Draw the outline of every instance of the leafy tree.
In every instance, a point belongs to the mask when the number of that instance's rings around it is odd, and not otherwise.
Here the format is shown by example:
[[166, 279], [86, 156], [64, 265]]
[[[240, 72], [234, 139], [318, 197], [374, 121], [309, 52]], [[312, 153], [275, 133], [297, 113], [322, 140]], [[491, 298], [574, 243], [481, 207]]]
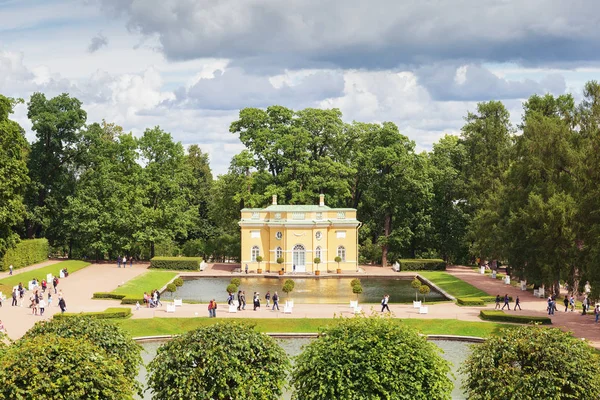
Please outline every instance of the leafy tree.
[[77, 145], [81, 141], [82, 131], [88, 114], [81, 108], [82, 102], [65, 93], [48, 100], [43, 93], [35, 93], [31, 96], [28, 106], [28, 117], [32, 123], [32, 129], [36, 134], [36, 140], [32, 145], [28, 164], [31, 183], [27, 192], [26, 201], [28, 212], [26, 222], [28, 238], [46, 236], [52, 245], [65, 241], [62, 219], [67, 197], [74, 191], [76, 166], [79, 162], [80, 151]]
[[188, 153], [185, 158], [185, 164], [189, 170], [188, 181], [184, 183], [189, 189], [187, 193], [189, 194], [188, 203], [192, 215], [193, 221], [188, 233], [188, 238], [201, 238], [205, 240], [214, 235], [214, 227], [209, 214], [209, 209], [210, 199], [213, 183], [213, 179], [212, 172], [210, 168], [208, 154], [203, 152], [198, 145], [191, 145], [188, 149]]
[[232, 278], [230, 282], [232, 284], [236, 286], [237, 287], [239, 287], [241, 284], [241, 279], [236, 277], [237, 278]]
[[409, 328], [400, 326], [389, 318], [369, 317], [357, 317], [353, 318], [341, 318], [335, 326], [323, 330], [318, 339], [310, 343], [296, 359], [293, 369], [291, 383], [294, 389], [293, 399], [382, 399], [450, 399], [452, 384], [447, 375], [449, 368], [448, 364], [439, 354], [439, 350], [416, 332]]
[[419, 288], [420, 289], [422, 285], [422, 282], [416, 277], [412, 280], [411, 285], [411, 286], [414, 290], [415, 288], [415, 301], [418, 301]]
[[282, 291], [288, 295], [292, 292], [295, 286], [295, 282], [293, 280], [289, 279], [286, 279], [284, 283], [282, 289]]
[[353, 294], [356, 294], [358, 301], [358, 296], [363, 293], [363, 289], [362, 285], [359, 280], [358, 283], [353, 285], [352, 286], [352, 290]]
[[148, 366], [149, 373], [148, 384], [153, 399], [190, 399], [195, 398], [228, 399], [274, 399], [280, 397], [289, 366], [289, 361], [286, 354], [269, 336], [255, 331], [252, 326], [230, 323], [219, 323], [214, 325], [191, 331], [168, 342], [159, 348], [157, 355]]
[[467, 377], [464, 383], [470, 400], [478, 400], [511, 398], [516, 400], [537, 398], [552, 399], [591, 399], [600, 397], [600, 358], [588, 343], [558, 329], [542, 328], [538, 326], [528, 326], [505, 329], [501, 335], [488, 338], [484, 344], [474, 346], [473, 351], [462, 368]]
[[232, 283], [228, 285], [226, 289], [227, 293], [230, 294], [237, 292], [238, 288], [239, 287]]
[[313, 261], [316, 265], [317, 267], [317, 272], [319, 269], [319, 264], [321, 263], [321, 259], [319, 257], [315, 257]]
[[37, 322], [24, 336], [23, 339], [33, 339], [31, 338], [54, 336], [65, 338], [73, 338], [84, 339], [106, 351], [107, 355], [113, 357], [122, 364], [123, 371], [122, 373], [132, 386], [137, 387], [136, 378], [142, 360], [140, 355], [141, 347], [120, 328], [109, 322], [104, 320], [87, 317], [77, 316], [70, 316], [70, 317]]
[[125, 365], [113, 354], [108, 354], [103, 348], [84, 338], [66, 338], [51, 333], [17, 341], [0, 354], [0, 396], [4, 399], [31, 399], [35, 398], [62, 399], [133, 399], [133, 385], [126, 371]]
[[419, 288], [419, 293], [423, 295], [423, 301], [425, 301], [426, 295], [430, 293], [430, 287], [426, 285], [421, 285]]
[[18, 225], [22, 222], [25, 215], [25, 209], [23, 203], [23, 197], [29, 180], [26, 159], [29, 147], [24, 135], [23, 129], [15, 122], [9, 119], [9, 115], [13, 113], [14, 106], [23, 100], [13, 99], [0, 95], [0, 175], [2, 179], [0, 183], [0, 259], [8, 249], [14, 246], [18, 239], [18, 235], [15, 231]]
[[258, 267], [260, 270], [260, 264], [263, 260], [263, 257], [259, 255], [259, 256], [256, 257], [256, 262], [258, 263]]

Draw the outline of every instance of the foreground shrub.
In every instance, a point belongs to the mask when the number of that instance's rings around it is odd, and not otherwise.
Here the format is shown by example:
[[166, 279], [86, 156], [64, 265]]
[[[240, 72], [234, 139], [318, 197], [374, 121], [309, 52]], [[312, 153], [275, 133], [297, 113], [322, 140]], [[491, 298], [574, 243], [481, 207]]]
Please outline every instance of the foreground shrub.
[[478, 297], [473, 297], [469, 298], [458, 298], [456, 299], [458, 304], [460, 305], [467, 306], [485, 306], [485, 303], [483, 299]]
[[200, 265], [202, 261], [202, 257], [155, 257], [151, 259], [150, 268], [173, 270], [190, 270], [197, 271], [200, 269]]
[[0, 270], [8, 270], [11, 263], [15, 269], [21, 268], [27, 266], [44, 261], [48, 259], [49, 249], [48, 239], [42, 238], [40, 239], [28, 239], [20, 241], [15, 247], [7, 250], [4, 256], [0, 260]]
[[77, 316], [91, 317], [99, 319], [122, 319], [130, 317], [132, 315], [131, 308], [122, 308], [116, 307], [114, 308], [108, 308], [104, 311], [97, 312], [73, 313], [69, 313], [55, 314], [52, 318], [63, 318]]
[[133, 387], [125, 372], [125, 367], [122, 362], [91, 342], [82, 338], [66, 338], [51, 334], [17, 341], [0, 354], [0, 398], [5, 399], [103, 399], [126, 400], [133, 399]]
[[324, 330], [319, 338], [307, 345], [295, 361], [291, 383], [294, 389], [293, 399], [306, 400], [353, 399], [403, 399], [426, 400], [449, 399], [453, 385], [447, 375], [449, 368], [448, 364], [439, 354], [439, 349], [418, 334], [415, 330], [400, 326], [388, 318], [370, 317], [357, 317], [346, 319], [342, 318], [336, 326]]
[[96, 345], [106, 351], [108, 355], [114, 357], [122, 362], [124, 370], [124, 374], [131, 384], [137, 386], [135, 379], [142, 361], [140, 354], [142, 348], [120, 328], [105, 320], [83, 316], [72, 316], [37, 322], [25, 335], [22, 339], [30, 339], [35, 337], [53, 335], [65, 338], [79, 338], [88, 340]]
[[256, 331], [250, 326], [233, 323], [219, 323], [214, 325], [197, 329], [175, 338], [159, 348], [157, 355], [148, 366], [149, 375], [148, 386], [153, 392], [153, 399], [161, 400], [184, 399], [243, 399], [247, 400], [268, 399], [276, 399], [280, 397], [289, 366], [288, 358], [282, 348], [270, 337]]
[[397, 261], [400, 265], [400, 271], [416, 271], [420, 270], [433, 271], [442, 271], [446, 269], [446, 263], [441, 259], [401, 259]]
[[470, 400], [482, 400], [511, 399], [515, 400], [538, 399], [575, 400], [600, 398], [600, 358], [586, 342], [558, 329], [544, 328], [537, 326], [529, 326], [502, 330], [502, 335], [489, 337], [485, 343], [473, 347], [473, 351], [461, 369], [466, 375], [465, 386]]

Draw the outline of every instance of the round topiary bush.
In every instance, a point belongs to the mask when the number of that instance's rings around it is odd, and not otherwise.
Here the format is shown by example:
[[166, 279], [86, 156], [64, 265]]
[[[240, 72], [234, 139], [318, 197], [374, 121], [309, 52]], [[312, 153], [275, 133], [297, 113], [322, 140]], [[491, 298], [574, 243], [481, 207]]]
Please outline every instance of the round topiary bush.
[[241, 284], [241, 279], [239, 278], [232, 278], [230, 282], [232, 284], [236, 286], [237, 287], [239, 287]]
[[226, 289], [227, 293], [232, 294], [236, 292], [238, 288], [237, 286], [233, 284], [229, 284]]
[[426, 400], [449, 399], [453, 385], [447, 375], [449, 368], [448, 364], [439, 354], [440, 350], [414, 330], [400, 325], [388, 318], [372, 317], [341, 318], [336, 325], [323, 331], [319, 338], [307, 345], [295, 361], [291, 382], [294, 389], [293, 399], [312, 400], [339, 399], [403, 399]]
[[159, 348], [157, 355], [149, 365], [148, 387], [153, 391], [153, 400], [187, 399], [245, 399], [250, 400], [275, 399], [280, 398], [289, 367], [289, 360], [282, 348], [269, 336], [255, 331], [252, 326], [235, 323], [219, 323], [198, 329], [175, 338]]
[[179, 278], [174, 279], [173, 284], [175, 284], [175, 286], [179, 287], [183, 286], [184, 282], [184, 281], [181, 277], [177, 277]]
[[469, 399], [479, 400], [508, 399], [600, 399], [600, 358], [592, 347], [586, 342], [556, 328], [544, 328], [537, 326], [523, 326], [503, 330], [499, 336], [492, 336], [484, 343], [474, 347], [472, 352], [461, 369], [466, 375], [464, 383]]
[[169, 283], [166, 287], [166, 290], [171, 293], [176, 291], [177, 290], [177, 286], [173, 283]]

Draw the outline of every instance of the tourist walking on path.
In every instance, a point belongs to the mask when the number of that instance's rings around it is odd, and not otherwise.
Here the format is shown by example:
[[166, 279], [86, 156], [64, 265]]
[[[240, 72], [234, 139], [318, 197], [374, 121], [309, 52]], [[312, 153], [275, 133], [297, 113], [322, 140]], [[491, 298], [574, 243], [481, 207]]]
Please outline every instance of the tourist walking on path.
[[275, 310], [276, 307], [279, 312], [279, 308], [278, 301], [279, 299], [278, 294], [279, 293], [275, 292], [272, 298], [273, 300], [273, 305], [272, 310]]
[[57, 277], [54, 277], [53, 280], [53, 284], [54, 292], [56, 295], [57, 291], [57, 288], [59, 281]]
[[270, 291], [268, 291], [265, 296], [266, 303], [266, 307], [270, 307], [270, 300], [271, 298]]
[[245, 267], [245, 273], [248, 274], [248, 270], [249, 270], [248, 264], [246, 264]]
[[217, 303], [216, 303], [215, 299], [213, 299], [209, 302], [208, 306], [209, 316], [211, 318], [215, 318], [216, 316]]
[[597, 304], [594, 311], [595, 317], [595, 323], [598, 323], [600, 316], [600, 305]]
[[501, 299], [499, 293], [496, 297], [495, 302], [495, 309], [500, 309], [500, 303]]
[[240, 290], [238, 290], [237, 297], [238, 304], [237, 309], [239, 311], [241, 310], [242, 302], [241, 300], [242, 296], [242, 291]]
[[12, 306], [17, 306], [17, 288], [14, 288], [12, 294]]
[[39, 304], [40, 316], [43, 316], [46, 306], [46, 303], [42, 296], [42, 298], [39, 300]]
[[52, 296], [50, 291], [48, 291], [48, 300], [47, 305], [48, 303], [48, 308], [50, 308], [52, 303]]
[[133, 257], [131, 255], [129, 258], [130, 268], [132, 268], [133, 261]]
[[119, 254], [117, 257], [118, 268], [121, 268], [121, 257]]
[[64, 313], [66, 310], [66, 303], [64, 298], [62, 297], [60, 297], [60, 299], [58, 303], [59, 308], [60, 306], [61, 312], [62, 313]]
[[574, 312], [575, 306], [575, 299], [573, 295], [571, 295], [569, 301], [571, 310], [570, 308], [571, 313], [572, 312]]
[[253, 303], [254, 309], [252, 310], [256, 311], [257, 309], [260, 310], [260, 294], [259, 292], [255, 292], [253, 298]]
[[124, 255], [122, 259], [123, 267], [124, 268], [126, 268], [127, 262], [127, 257]]
[[9, 267], [9, 275], [13, 275], [13, 266], [12, 263]]
[[242, 291], [241, 300], [241, 304], [242, 308], [240, 309], [245, 310], [246, 302], [246, 300], [245, 291]]
[[388, 312], [391, 312], [388, 305], [389, 301], [389, 296], [387, 293], [383, 298], [381, 302], [382, 307], [381, 312], [383, 312], [387, 309]]
[[568, 312], [569, 300], [568, 296], [565, 296], [564, 300], [563, 302], [565, 307], [565, 311], [563, 312]]
[[520, 300], [518, 296], [516, 298], [516, 302], [514, 308], [515, 312], [518, 306], [519, 310], [522, 310], [520, 304]]
[[504, 310], [504, 307], [508, 307], [509, 312], [510, 311], [509, 298], [508, 294], [505, 294], [504, 299], [504, 305], [502, 306], [502, 310]]
[[550, 295], [547, 300], [547, 305], [548, 315], [554, 315], [555, 307], [555, 303], [552, 297]]

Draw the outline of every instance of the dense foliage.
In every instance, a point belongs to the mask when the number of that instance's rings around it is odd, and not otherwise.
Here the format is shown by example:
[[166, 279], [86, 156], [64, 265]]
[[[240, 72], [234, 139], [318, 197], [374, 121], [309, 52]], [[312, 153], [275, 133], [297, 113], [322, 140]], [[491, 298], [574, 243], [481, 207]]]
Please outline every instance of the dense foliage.
[[415, 331], [409, 328], [400, 326], [388, 318], [370, 317], [357, 317], [346, 319], [342, 318], [335, 326], [327, 329], [314, 341], [307, 345], [295, 361], [291, 381], [294, 391], [294, 399], [312, 400], [345, 399], [398, 399], [423, 400], [450, 399], [453, 384], [447, 376], [449, 369], [448, 363], [440, 356], [438, 349]]
[[[484, 320], [500, 322], [520, 323], [523, 324], [538, 323], [547, 325], [552, 324], [551, 318], [546, 316], [530, 316], [514, 314], [508, 314], [503, 311], [499, 310], [480, 310], [480, 318]], [[469, 300], [473, 300], [472, 298]]]
[[134, 388], [125, 370], [125, 366], [115, 355], [108, 354], [105, 350], [88, 340], [73, 337], [67, 338], [49, 334], [17, 341], [0, 353], [0, 399], [53, 399], [62, 400], [91, 399], [124, 400], [133, 399]]
[[148, 366], [149, 373], [148, 384], [152, 392], [152, 398], [157, 400], [190, 399], [246, 399], [251, 400], [278, 399], [282, 392], [282, 388], [289, 368], [289, 362], [286, 354], [273, 339], [266, 335], [255, 331], [253, 327], [234, 323], [220, 323], [189, 332], [170, 341], [159, 348], [157, 355]]
[[510, 399], [521, 400], [537, 398], [562, 400], [595, 399], [600, 398], [600, 359], [593, 348], [583, 341], [557, 329], [550, 329], [533, 326], [505, 329], [500, 336], [492, 336], [483, 344], [474, 346], [473, 351], [462, 368], [466, 375], [465, 386], [470, 400], [483, 400]]
[[442, 271], [446, 269], [446, 264], [443, 260], [439, 259], [399, 259], [398, 262], [400, 266], [400, 270], [403, 271], [431, 270], [442, 270]]
[[74, 316], [72, 317], [60, 318], [37, 322], [25, 335], [23, 339], [34, 338], [40, 336], [53, 335], [65, 338], [78, 338], [87, 340], [106, 351], [108, 355], [113, 357], [123, 364], [123, 374], [129, 381], [131, 385], [136, 386], [134, 383], [142, 360], [140, 355], [141, 347], [123, 331], [118, 327], [107, 321], [100, 319], [82, 316]]
[[49, 244], [47, 239], [42, 238], [40, 239], [28, 239], [18, 242], [15, 247], [8, 249], [0, 261], [0, 270], [8, 270], [11, 264], [15, 269], [31, 265], [48, 259], [49, 251]]
[[200, 263], [202, 262], [202, 257], [155, 257], [151, 259], [150, 268], [164, 269], [177, 270], [189, 270], [198, 271], [200, 267]]

